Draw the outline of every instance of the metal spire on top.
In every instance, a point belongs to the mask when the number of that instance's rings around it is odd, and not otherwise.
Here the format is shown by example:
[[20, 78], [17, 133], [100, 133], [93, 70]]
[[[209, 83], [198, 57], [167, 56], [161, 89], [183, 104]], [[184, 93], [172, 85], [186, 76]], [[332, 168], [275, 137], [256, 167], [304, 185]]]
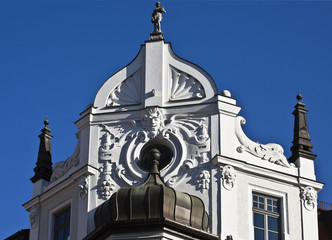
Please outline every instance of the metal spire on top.
[[48, 128], [49, 122], [46, 116], [46, 120], [44, 122], [45, 126], [41, 131], [42, 133], [38, 136], [40, 139], [40, 144], [38, 153], [38, 157], [37, 161], [36, 166], [34, 169], [35, 174], [30, 180], [34, 183], [41, 179], [43, 179], [49, 182], [52, 174], [52, 169], [51, 148], [51, 138], [54, 137], [50, 134], [51, 130]]
[[308, 110], [304, 108], [305, 104], [301, 102], [302, 98], [303, 98], [301, 94], [300, 95], [300, 91], [296, 97], [298, 101], [294, 108], [296, 109], [291, 113], [295, 116], [294, 133], [293, 142], [293, 146], [291, 147], [292, 155], [289, 159], [290, 162], [293, 163], [300, 157], [301, 157], [313, 160], [317, 157], [316, 156], [312, 151], [313, 146], [310, 141], [311, 141], [309, 134], [307, 120], [306, 115], [308, 111]]

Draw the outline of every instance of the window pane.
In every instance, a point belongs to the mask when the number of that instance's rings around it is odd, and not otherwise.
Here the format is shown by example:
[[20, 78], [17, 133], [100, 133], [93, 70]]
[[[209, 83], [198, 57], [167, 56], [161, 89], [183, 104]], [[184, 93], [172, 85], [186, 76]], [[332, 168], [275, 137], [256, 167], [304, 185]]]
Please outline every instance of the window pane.
[[257, 208], [258, 207], [258, 203], [256, 202], [255, 202], [252, 204], [254, 205], [252, 206]]
[[254, 213], [254, 226], [257, 227], [264, 228], [264, 215], [256, 213]]
[[269, 232], [268, 235], [268, 240], [278, 240], [278, 234], [277, 233]]
[[274, 210], [272, 211], [277, 213], [278, 212], [278, 208], [276, 207], [275, 207], [272, 209]]
[[267, 204], [271, 205], [272, 202], [271, 199], [267, 199]]
[[259, 207], [260, 209], [264, 209], [264, 204], [261, 204], [260, 202]]
[[277, 201], [273, 201], [273, 205], [276, 206], [277, 206]]
[[57, 240], [63, 240], [63, 232], [61, 229], [59, 232], [58, 230]]
[[66, 217], [65, 215], [65, 220], [67, 223], [70, 219], [70, 209], [69, 209], [68, 210], [67, 209], [65, 213]]
[[69, 235], [70, 231], [70, 227], [68, 225], [65, 230], [65, 238], [66, 240]]
[[55, 214], [54, 215], [54, 235], [53, 239], [56, 240], [67, 240], [70, 234], [70, 206], [69, 206]]
[[256, 202], [258, 201], [258, 197], [255, 195], [253, 195], [253, 201], [257, 201]]
[[259, 202], [264, 203], [264, 198], [260, 197], [259, 198]]
[[276, 231], [277, 232], [279, 228], [278, 223], [278, 219], [273, 217], [270, 217], [269, 215], [268, 220], [268, 230]]
[[257, 240], [264, 240], [264, 230], [256, 229], [255, 227], [254, 231], [254, 235], [255, 235], [254, 239]]
[[64, 222], [64, 215], [63, 214], [59, 216], [59, 225], [63, 224]]
[[271, 206], [267, 206], [267, 210], [270, 211], [272, 211], [272, 207]]

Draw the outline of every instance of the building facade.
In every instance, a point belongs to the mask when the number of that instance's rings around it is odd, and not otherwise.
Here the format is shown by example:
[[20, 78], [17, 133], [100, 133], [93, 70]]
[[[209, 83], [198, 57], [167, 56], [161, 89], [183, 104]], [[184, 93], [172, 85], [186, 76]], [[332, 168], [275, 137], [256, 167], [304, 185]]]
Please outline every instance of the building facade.
[[[246, 240], [250, 239], [295, 240], [318, 240], [317, 193], [324, 185], [316, 180], [314, 161], [306, 117], [307, 111], [299, 93], [293, 114], [295, 118], [294, 135], [291, 158], [287, 159], [281, 146], [277, 144], [262, 144], [248, 138], [241, 128], [247, 121], [239, 115], [241, 108], [228, 90], [223, 90], [220, 94], [212, 77], [202, 68], [177, 56], [173, 51], [170, 43], [165, 42], [159, 26], [164, 8], [157, 4], [151, 20], [156, 27], [150, 39], [143, 44], [134, 60], [107, 80], [98, 91], [93, 104], [87, 107], [80, 115], [80, 119], [75, 123], [78, 129], [76, 149], [71, 157], [52, 166], [51, 153], [51, 135], [47, 120], [40, 136], [40, 147], [34, 175], [31, 179], [33, 183], [33, 195], [31, 200], [24, 204], [25, 209], [30, 212], [30, 239], [173, 239], [225, 239]], [[148, 152], [152, 149], [158, 149], [158, 171], [152, 171], [148, 165], [153, 161]], [[167, 203], [165, 199], [173, 199], [173, 205]], [[173, 206], [173, 210], [166, 211], [167, 206]], [[160, 209], [152, 216], [153, 208]], [[176, 191], [172, 196], [168, 195], [168, 191]], [[157, 203], [151, 203], [156, 199], [164, 199]], [[151, 181], [151, 175], [160, 180]], [[156, 186], [163, 190], [152, 190]], [[196, 211], [202, 211], [199, 218]]]

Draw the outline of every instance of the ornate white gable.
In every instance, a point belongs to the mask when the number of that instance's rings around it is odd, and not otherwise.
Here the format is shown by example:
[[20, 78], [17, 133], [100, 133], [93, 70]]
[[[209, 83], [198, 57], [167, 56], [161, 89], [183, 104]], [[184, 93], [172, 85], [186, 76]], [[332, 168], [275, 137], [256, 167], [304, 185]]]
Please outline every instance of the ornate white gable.
[[142, 46], [140, 51], [134, 61], [107, 80], [97, 93], [94, 103], [95, 113], [100, 112], [106, 112], [123, 111], [135, 109], [141, 109], [146, 107], [155, 106], [165, 107], [189, 104], [195, 104], [216, 101], [217, 88], [212, 78], [201, 68], [187, 61], [176, 56], [172, 50], [170, 44], [159, 41], [157, 42], [148, 42]]

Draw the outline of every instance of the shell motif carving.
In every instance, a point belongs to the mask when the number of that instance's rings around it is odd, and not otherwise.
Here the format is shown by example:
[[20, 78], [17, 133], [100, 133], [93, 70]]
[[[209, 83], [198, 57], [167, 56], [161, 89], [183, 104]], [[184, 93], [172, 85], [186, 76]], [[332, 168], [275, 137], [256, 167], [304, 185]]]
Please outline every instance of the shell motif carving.
[[141, 73], [141, 69], [140, 69], [126, 79], [111, 92], [107, 101], [107, 106], [110, 107], [126, 105], [136, 105], [141, 103]]
[[315, 207], [317, 204], [317, 193], [315, 189], [312, 187], [308, 186], [304, 188], [301, 188], [301, 198], [303, 201], [304, 205], [307, 210], [312, 211]]
[[293, 167], [293, 166], [289, 164], [286, 157], [285, 157], [283, 148], [278, 144], [271, 143], [267, 144], [262, 144], [254, 142], [247, 137], [243, 131], [241, 125], [244, 125], [246, 122], [244, 118], [240, 116], [236, 117], [235, 134], [241, 144], [241, 146], [237, 147], [237, 152], [242, 153], [245, 151], [263, 160], [266, 160], [272, 163], [283, 166], [288, 168]]
[[170, 100], [173, 101], [182, 100], [197, 99], [201, 99], [205, 97], [205, 92], [203, 87], [200, 82], [193, 77], [170, 66], [170, 73], [171, 91]]

